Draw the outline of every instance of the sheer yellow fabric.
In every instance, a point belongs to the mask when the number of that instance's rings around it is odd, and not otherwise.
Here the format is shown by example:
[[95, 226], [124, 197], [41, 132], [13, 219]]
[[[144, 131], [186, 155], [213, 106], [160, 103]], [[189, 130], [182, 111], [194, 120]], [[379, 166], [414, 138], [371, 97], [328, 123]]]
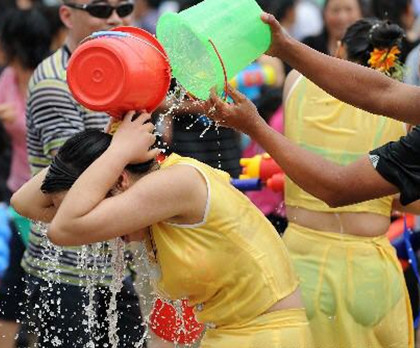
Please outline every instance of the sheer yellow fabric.
[[[265, 331], [274, 331], [270, 337], [274, 337], [280, 327], [274, 329], [269, 320], [260, 325], [253, 326], [253, 321], [263, 313], [275, 303], [292, 293], [298, 287], [298, 280], [283, 242], [271, 224], [264, 216], [246, 197], [232, 186], [228, 174], [189, 158], [184, 158], [173, 154], [162, 164], [162, 170], [172, 165], [190, 165], [199, 171], [206, 181], [208, 190], [207, 208], [202, 222], [194, 225], [180, 225], [168, 223], [159, 223], [152, 226], [152, 235], [157, 253], [157, 259], [160, 270], [160, 278], [157, 285], [161, 293], [172, 299], [187, 298], [195, 310], [197, 318], [200, 322], [208, 323], [217, 330], [229, 327], [224, 336], [228, 342], [229, 333], [236, 337], [236, 329], [241, 330], [243, 324], [254, 328], [246, 334], [250, 341], [261, 335], [263, 344], [258, 347], [278, 347], [264, 342], [271, 342], [265, 338]], [[220, 347], [241, 347], [233, 345], [220, 345]], [[239, 336], [245, 335], [246, 330], [242, 330]]]
[[300, 348], [314, 348], [308, 323], [304, 309], [297, 309], [295, 310], [288, 310], [278, 311], [262, 315], [247, 323], [232, 328], [226, 327], [219, 329], [208, 329], [201, 344], [200, 348]]
[[[304, 148], [321, 155], [325, 158], [339, 164], [346, 165], [353, 162], [373, 149], [393, 140], [397, 140], [406, 133], [405, 124], [386, 117], [374, 115], [344, 103], [331, 96], [304, 77], [300, 77], [296, 82], [288, 96], [285, 106], [285, 135]], [[332, 209], [326, 204], [303, 190], [287, 178], [285, 188], [285, 201], [287, 205], [296, 206], [316, 211], [331, 212], [370, 212], [388, 216], [390, 215], [392, 200], [390, 196], [353, 205]]]
[[308, 317], [316, 348], [398, 348], [413, 347], [414, 343], [411, 308], [402, 270], [394, 249], [385, 236], [375, 238], [320, 232], [290, 223], [285, 233], [284, 240], [300, 278], [300, 284]]

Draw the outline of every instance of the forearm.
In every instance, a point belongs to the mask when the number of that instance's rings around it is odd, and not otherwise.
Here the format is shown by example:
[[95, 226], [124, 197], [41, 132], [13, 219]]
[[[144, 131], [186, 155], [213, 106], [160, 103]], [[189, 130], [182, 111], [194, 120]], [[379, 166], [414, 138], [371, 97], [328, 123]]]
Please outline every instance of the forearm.
[[389, 194], [397, 192], [397, 189], [380, 177], [371, 165], [365, 161], [356, 162], [348, 166], [342, 166], [326, 160], [321, 156], [306, 150], [300, 147], [268, 126], [256, 126], [255, 133], [251, 135], [272, 157], [282, 168], [292, 181], [309, 193], [325, 202], [332, 207], [342, 206], [380, 197]]
[[49, 168], [45, 168], [39, 173], [23, 185], [18, 191], [14, 193], [11, 199], [11, 204], [16, 211], [21, 215], [34, 220], [46, 222], [50, 222], [54, 216], [56, 210], [49, 195], [42, 193], [40, 188]]
[[91, 212], [106, 196], [117, 181], [126, 164], [122, 156], [110, 147], [105, 153], [94, 162], [77, 180], [67, 194], [56, 215], [53, 224], [60, 229], [66, 229], [71, 226], [76, 226], [82, 218]]
[[322, 54], [291, 38], [286, 38], [282, 49], [279, 53], [279, 58], [288, 63], [320, 87], [337, 98], [345, 102], [376, 114], [385, 115], [408, 123], [415, 124], [419, 122], [417, 99], [420, 94], [417, 88], [404, 85], [376, 71], [354, 63]]

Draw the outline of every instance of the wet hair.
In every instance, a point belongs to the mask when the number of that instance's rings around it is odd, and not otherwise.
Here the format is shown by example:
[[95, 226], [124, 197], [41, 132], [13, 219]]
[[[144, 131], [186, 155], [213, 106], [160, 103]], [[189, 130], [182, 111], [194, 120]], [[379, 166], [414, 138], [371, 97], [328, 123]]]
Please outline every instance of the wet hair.
[[26, 69], [35, 69], [40, 62], [49, 55], [52, 37], [48, 20], [37, 8], [29, 10], [8, 9], [4, 15], [0, 28], [0, 44], [8, 62], [17, 59], [22, 66]]
[[[41, 187], [41, 191], [45, 193], [54, 193], [69, 190], [74, 183], [83, 172], [97, 159], [106, 151], [111, 143], [112, 135], [96, 130], [87, 130], [76, 134], [67, 140], [55, 156]], [[125, 169], [132, 174], [137, 175], [143, 174], [149, 171], [156, 161], [152, 160], [147, 162], [138, 164], [128, 164]]]
[[370, 54], [375, 48], [382, 49], [392, 48], [394, 46], [399, 46], [404, 36], [404, 30], [396, 24], [374, 18], [365, 18], [355, 22], [355, 23], [348, 28], [342, 40], [342, 43], [346, 45], [348, 60], [358, 63], [365, 66], [369, 66], [368, 61], [370, 58]]
[[371, 9], [373, 16], [381, 19], [385, 19], [390, 21], [403, 27], [402, 18], [403, 14], [406, 12], [412, 0], [372, 0], [371, 5]]

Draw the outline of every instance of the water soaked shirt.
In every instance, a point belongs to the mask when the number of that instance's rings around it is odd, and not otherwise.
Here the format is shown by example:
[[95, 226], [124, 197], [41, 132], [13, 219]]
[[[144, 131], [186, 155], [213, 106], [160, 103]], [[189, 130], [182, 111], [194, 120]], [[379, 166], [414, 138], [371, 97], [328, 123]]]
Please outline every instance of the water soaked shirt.
[[[368, 151], [392, 140], [396, 140], [406, 134], [406, 128], [404, 123], [378, 115], [374, 115], [345, 103], [331, 96], [303, 76], [297, 80], [292, 88], [286, 101], [285, 135], [305, 149], [314, 152], [335, 163], [342, 165], [347, 165], [366, 155]], [[389, 196], [369, 201], [337, 208], [330, 208], [327, 204], [306, 192], [287, 178], [285, 189], [285, 200], [287, 205], [302, 207], [313, 211], [334, 212], [369, 212], [386, 216], [390, 215], [393, 196]]]
[[208, 191], [207, 205], [203, 221], [192, 225], [182, 225], [164, 222], [152, 225], [152, 237], [156, 252], [156, 258], [161, 271], [158, 287], [161, 293], [170, 299], [188, 298], [200, 322], [212, 322], [216, 327], [237, 323], [246, 322], [260, 315], [275, 303], [292, 293], [298, 285], [298, 280], [293, 270], [285, 245], [274, 228], [264, 216], [247, 198], [230, 184], [230, 179], [227, 173], [212, 168], [195, 160], [172, 154], [162, 165], [162, 170], [172, 165], [189, 165], [197, 169], [206, 180]]

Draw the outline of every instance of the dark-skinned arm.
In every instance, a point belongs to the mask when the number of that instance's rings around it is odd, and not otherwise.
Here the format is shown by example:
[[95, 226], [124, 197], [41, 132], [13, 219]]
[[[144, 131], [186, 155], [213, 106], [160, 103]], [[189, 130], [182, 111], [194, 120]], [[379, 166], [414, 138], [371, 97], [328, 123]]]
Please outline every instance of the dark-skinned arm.
[[341, 206], [389, 195], [398, 192], [398, 188], [387, 181], [374, 169], [367, 155], [355, 162], [347, 166], [342, 166], [329, 161], [318, 155], [302, 148], [268, 126], [260, 116], [255, 106], [244, 96], [237, 91], [229, 87], [229, 94], [233, 100], [233, 104], [224, 103], [213, 91], [208, 105], [209, 111], [208, 115], [223, 126], [227, 126], [246, 133], [262, 146], [281, 167], [288, 176], [299, 186], [306, 191], [327, 203], [331, 207]]
[[286, 62], [331, 95], [347, 103], [375, 114], [385, 115], [398, 120], [412, 124], [418, 124], [420, 120], [420, 88], [398, 82], [372, 69], [367, 68], [354, 63], [322, 54], [297, 41], [285, 34], [277, 20], [271, 14], [262, 14], [262, 20], [270, 26], [272, 33], [272, 42], [267, 54], [277, 57]]

